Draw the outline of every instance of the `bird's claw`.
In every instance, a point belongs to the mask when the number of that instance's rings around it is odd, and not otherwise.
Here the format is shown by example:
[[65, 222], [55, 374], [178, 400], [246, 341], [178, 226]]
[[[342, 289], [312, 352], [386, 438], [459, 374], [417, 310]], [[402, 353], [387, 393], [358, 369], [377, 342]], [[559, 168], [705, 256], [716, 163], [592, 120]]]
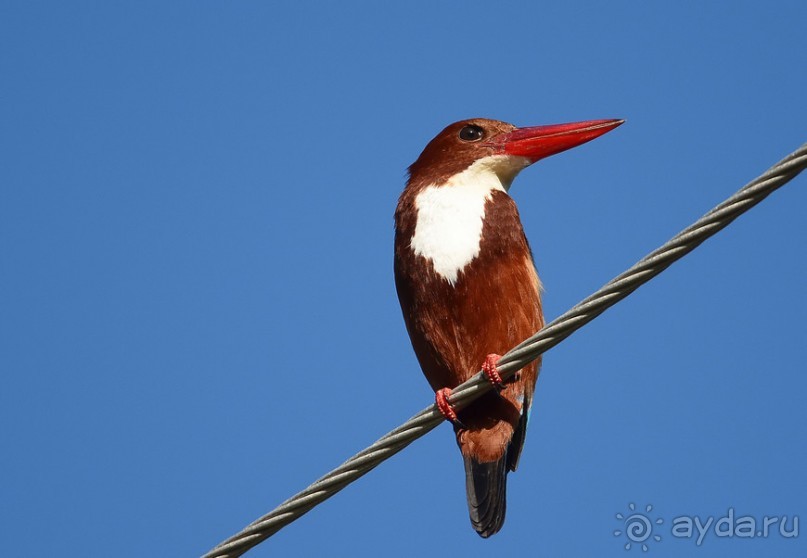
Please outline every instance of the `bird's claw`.
[[497, 364], [501, 357], [500, 355], [494, 353], [487, 355], [481, 367], [481, 368], [488, 380], [498, 392], [500, 392], [505, 389], [505, 385], [499, 373]]
[[451, 395], [452, 391], [450, 388], [443, 388], [435, 392], [435, 399], [436, 405], [443, 416], [456, 427], [465, 428], [465, 425], [459, 420], [456, 412], [452, 405], [448, 401]]

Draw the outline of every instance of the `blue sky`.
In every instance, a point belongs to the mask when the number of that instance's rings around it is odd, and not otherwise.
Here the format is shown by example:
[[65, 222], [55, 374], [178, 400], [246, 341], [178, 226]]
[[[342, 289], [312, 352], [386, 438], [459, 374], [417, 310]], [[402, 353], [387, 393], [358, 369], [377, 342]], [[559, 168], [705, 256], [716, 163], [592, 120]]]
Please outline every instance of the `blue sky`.
[[[0, 523], [5, 556], [198, 556], [426, 406], [434, 397], [420, 374], [400, 317], [392, 276], [392, 213], [409, 165], [438, 130], [458, 119], [482, 115], [524, 125], [625, 117], [626, 125], [594, 142], [524, 171], [512, 186], [544, 285], [546, 317], [553, 319], [807, 140], [807, 40], [804, 2], [616, 2], [354, 3], [163, 2], [113, 3], [5, 2], [0, 9], [0, 367]], [[483, 542], [467, 524], [461, 459], [446, 424], [252, 551], [248, 556], [489, 556], [493, 554], [635, 556], [616, 514], [636, 510], [659, 519], [647, 556], [804, 556], [807, 546], [805, 314], [807, 176], [801, 176], [612, 310], [546, 354], [521, 469], [509, 479], [508, 519], [502, 532]], [[799, 537], [704, 537], [701, 543], [671, 533], [674, 517], [722, 518], [732, 509], [736, 517], [801, 516]]]

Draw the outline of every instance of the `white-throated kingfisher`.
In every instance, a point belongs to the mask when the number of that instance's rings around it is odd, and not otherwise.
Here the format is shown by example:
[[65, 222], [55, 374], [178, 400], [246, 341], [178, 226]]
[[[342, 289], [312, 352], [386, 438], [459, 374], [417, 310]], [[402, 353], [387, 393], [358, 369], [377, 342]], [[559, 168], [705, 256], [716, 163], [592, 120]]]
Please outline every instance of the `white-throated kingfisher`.
[[[395, 211], [395, 281], [405, 323], [420, 366], [434, 391], [438, 408], [451, 421], [465, 465], [467, 501], [473, 528], [484, 538], [499, 531], [505, 519], [507, 472], [516, 470], [523, 443], [541, 359], [523, 368], [504, 383], [497, 370], [498, 356], [536, 332], [544, 325], [541, 301], [541, 286], [515, 203], [507, 193], [517, 173], [536, 161], [595, 139], [620, 125], [623, 120], [598, 120], [556, 125], [519, 128], [504, 122], [478, 118], [452, 123], [432, 140], [409, 169], [409, 179]], [[480, 366], [495, 388], [457, 413], [448, 402], [452, 389], [475, 374]]]

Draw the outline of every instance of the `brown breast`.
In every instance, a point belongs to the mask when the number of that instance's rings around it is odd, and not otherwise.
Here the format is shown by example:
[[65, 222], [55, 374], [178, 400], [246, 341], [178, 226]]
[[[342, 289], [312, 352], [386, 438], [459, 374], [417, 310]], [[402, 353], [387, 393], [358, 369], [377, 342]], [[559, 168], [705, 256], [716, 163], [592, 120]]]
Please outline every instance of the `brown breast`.
[[405, 321], [415, 351], [424, 373], [433, 388], [454, 387], [475, 373], [487, 354], [504, 352], [536, 331], [543, 325], [539, 282], [515, 204], [505, 192], [494, 191], [486, 204], [479, 253], [459, 274], [454, 285], [434, 271], [431, 262], [422, 256], [416, 256], [410, 246], [417, 216], [413, 200], [402, 199], [396, 214], [395, 267], [396, 285]]

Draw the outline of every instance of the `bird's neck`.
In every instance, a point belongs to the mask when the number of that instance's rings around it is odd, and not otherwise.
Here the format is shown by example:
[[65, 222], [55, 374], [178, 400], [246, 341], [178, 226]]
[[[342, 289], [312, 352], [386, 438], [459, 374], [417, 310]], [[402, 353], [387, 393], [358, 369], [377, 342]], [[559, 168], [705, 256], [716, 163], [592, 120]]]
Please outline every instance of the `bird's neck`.
[[415, 256], [422, 256], [430, 262], [435, 272], [451, 284], [455, 284], [461, 271], [479, 255], [487, 208], [492, 201], [494, 191], [506, 195], [513, 178], [525, 165], [519, 160], [514, 165], [512, 159], [492, 156], [477, 161], [464, 170], [451, 176], [441, 184], [427, 184], [415, 177], [410, 182], [410, 186], [420, 183], [420, 187], [415, 192], [407, 209], [414, 213], [414, 227], [409, 238], [409, 246]]

